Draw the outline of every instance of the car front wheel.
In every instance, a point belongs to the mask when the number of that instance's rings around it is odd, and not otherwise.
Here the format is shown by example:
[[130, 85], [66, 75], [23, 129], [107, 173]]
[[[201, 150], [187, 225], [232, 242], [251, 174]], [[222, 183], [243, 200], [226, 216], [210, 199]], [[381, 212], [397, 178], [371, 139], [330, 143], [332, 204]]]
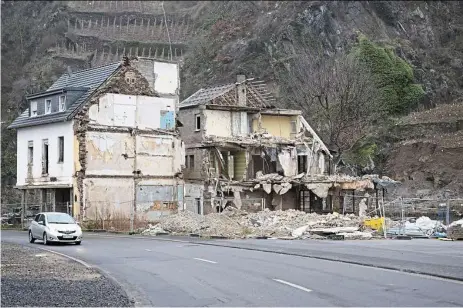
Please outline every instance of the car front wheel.
[[45, 245], [49, 245], [48, 238], [47, 240], [47, 235], [45, 232], [43, 235], [43, 244]]
[[33, 236], [31, 231], [29, 231], [29, 241], [30, 243], [34, 243], [35, 242], [35, 238]]

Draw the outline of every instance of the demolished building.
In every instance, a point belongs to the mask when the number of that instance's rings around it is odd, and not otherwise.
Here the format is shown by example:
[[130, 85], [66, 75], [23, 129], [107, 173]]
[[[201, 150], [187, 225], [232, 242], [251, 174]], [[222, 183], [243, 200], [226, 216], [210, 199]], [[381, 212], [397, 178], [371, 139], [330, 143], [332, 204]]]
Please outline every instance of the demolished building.
[[179, 68], [177, 63], [146, 58], [129, 59], [125, 57], [123, 61], [89, 69], [65, 73], [44, 92], [27, 96], [29, 107], [8, 127], [17, 130], [17, 188], [23, 192], [22, 205], [24, 210], [28, 204], [39, 204], [39, 211], [57, 211], [66, 212], [83, 221], [109, 220], [119, 218], [128, 222], [129, 218], [144, 216], [151, 219], [163, 214], [176, 213], [179, 203], [183, 205], [183, 181], [181, 175], [184, 156], [184, 146], [175, 129], [179, 87]]
[[185, 163], [184, 176], [185, 182], [184, 209], [201, 214], [220, 212], [229, 205], [248, 211], [258, 211], [267, 208], [273, 210], [295, 209], [310, 212], [327, 213], [335, 211], [347, 213], [358, 213], [361, 200], [358, 196], [358, 191], [364, 196], [374, 195], [376, 202], [385, 195], [385, 187], [396, 182], [385, 177], [369, 176], [360, 178], [334, 174], [332, 155], [327, 147], [298, 110], [282, 109], [274, 107], [276, 101], [263, 82], [247, 79], [242, 75], [238, 75], [237, 82], [200, 89], [179, 104], [180, 135], [185, 144]]

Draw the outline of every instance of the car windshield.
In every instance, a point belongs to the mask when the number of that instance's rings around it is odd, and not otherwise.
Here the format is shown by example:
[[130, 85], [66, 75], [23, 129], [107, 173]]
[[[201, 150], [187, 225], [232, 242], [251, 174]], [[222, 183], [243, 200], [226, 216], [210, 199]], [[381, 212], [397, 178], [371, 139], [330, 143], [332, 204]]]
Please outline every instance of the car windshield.
[[69, 215], [64, 213], [62, 214], [58, 214], [47, 214], [47, 217], [48, 223], [61, 224], [74, 224], [75, 222], [73, 218]]

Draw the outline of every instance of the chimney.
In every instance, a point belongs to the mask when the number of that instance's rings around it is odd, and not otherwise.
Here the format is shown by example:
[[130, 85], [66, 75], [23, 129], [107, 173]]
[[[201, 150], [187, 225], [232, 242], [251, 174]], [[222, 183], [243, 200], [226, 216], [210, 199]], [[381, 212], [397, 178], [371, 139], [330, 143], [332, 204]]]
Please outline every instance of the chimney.
[[238, 96], [237, 94], [238, 100], [238, 106], [246, 106], [246, 85], [245, 83], [246, 79], [245, 75], [237, 75], [237, 88]]

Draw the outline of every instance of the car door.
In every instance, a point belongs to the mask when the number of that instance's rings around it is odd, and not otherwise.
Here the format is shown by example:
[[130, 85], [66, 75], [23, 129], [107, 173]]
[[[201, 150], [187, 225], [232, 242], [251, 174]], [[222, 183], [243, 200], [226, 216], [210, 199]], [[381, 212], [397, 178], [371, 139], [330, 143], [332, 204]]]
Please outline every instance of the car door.
[[35, 237], [37, 237], [38, 230], [37, 232], [38, 225], [38, 222], [40, 218], [41, 214], [40, 213], [36, 215], [33, 221], [32, 221], [30, 226], [32, 235]]
[[43, 234], [45, 230], [45, 215], [43, 214], [41, 214], [39, 218], [39, 220], [37, 226], [37, 235], [35, 235], [39, 238], [42, 238]]

